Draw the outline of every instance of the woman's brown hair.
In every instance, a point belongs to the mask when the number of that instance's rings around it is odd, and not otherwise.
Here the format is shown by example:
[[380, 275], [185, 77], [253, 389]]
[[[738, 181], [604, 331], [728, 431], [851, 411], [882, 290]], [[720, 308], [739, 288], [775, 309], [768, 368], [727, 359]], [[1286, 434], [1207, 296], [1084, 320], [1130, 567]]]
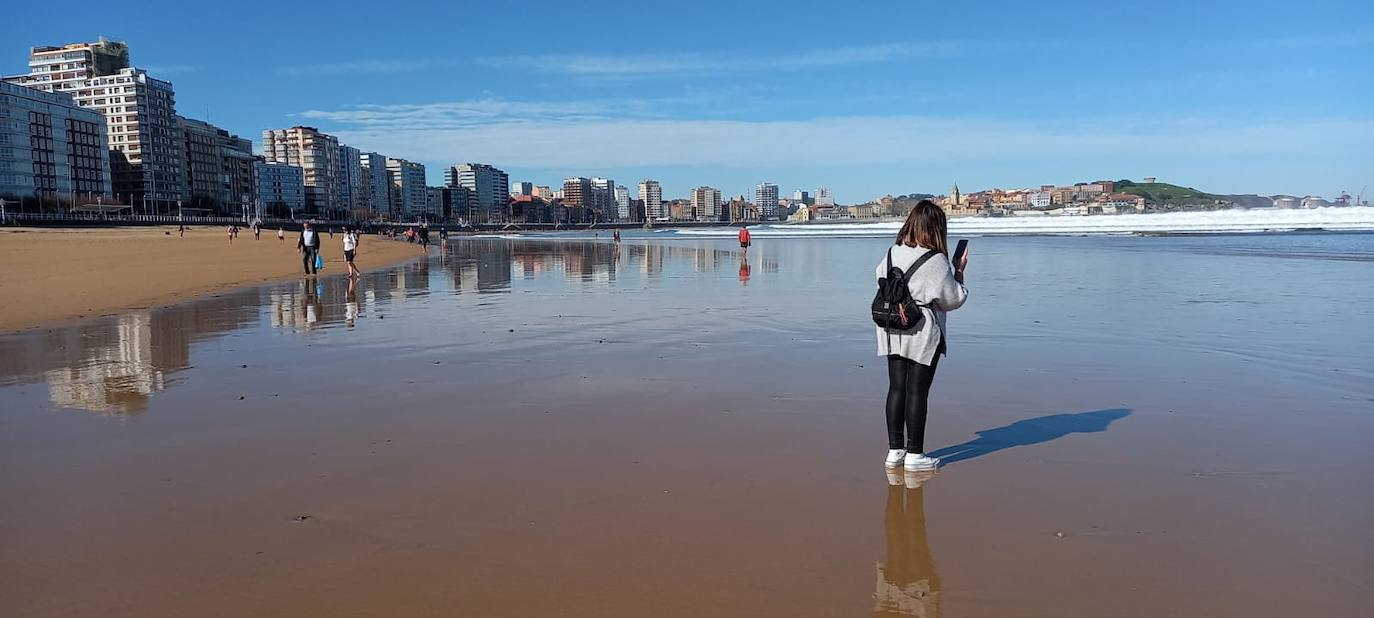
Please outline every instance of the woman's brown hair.
[[944, 211], [930, 200], [922, 199], [911, 211], [896, 238], [896, 245], [917, 246], [935, 250], [948, 256], [947, 241], [947, 220]]

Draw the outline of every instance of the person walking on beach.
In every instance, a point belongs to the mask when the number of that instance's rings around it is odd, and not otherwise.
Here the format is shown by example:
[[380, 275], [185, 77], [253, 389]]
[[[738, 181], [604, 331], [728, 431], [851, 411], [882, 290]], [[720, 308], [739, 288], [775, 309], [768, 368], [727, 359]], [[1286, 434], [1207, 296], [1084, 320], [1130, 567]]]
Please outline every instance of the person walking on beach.
[[303, 224], [302, 231], [298, 239], [298, 250], [302, 255], [304, 269], [307, 276], [317, 274], [316, 261], [320, 246], [320, 236], [312, 227], [308, 222]]
[[277, 234], [277, 236], [279, 240], [279, 242], [284, 242], [284, 229], [280, 227], [279, 228]]
[[358, 233], [356, 229], [352, 229], [346, 226], [343, 231], [343, 251], [349, 273], [348, 278], [356, 278], [360, 276], [360, 272], [355, 265], [354, 261], [358, 244]]
[[260, 240], [261, 225], [254, 223], [252, 227], [255, 238], [255, 240]]
[[229, 243], [231, 246], [234, 239], [235, 233], [234, 227], [232, 225], [227, 227], [227, 231]]
[[738, 240], [742, 251], [746, 256], [751, 243], [751, 235], [747, 227], [748, 226], [742, 226], [738, 234]]
[[895, 245], [890, 247], [875, 269], [880, 288], [896, 274], [904, 280], [918, 315], [907, 318], [909, 327], [901, 329], [877, 327], [878, 355], [887, 357], [889, 384], [886, 402], [886, 414], [889, 448], [885, 463], [890, 469], [902, 465], [907, 471], [934, 470], [940, 461], [925, 455], [924, 435], [928, 408], [928, 397], [939, 359], [946, 351], [946, 313], [964, 305], [968, 293], [964, 283], [964, 272], [968, 259], [966, 250], [957, 264], [950, 263], [947, 239], [947, 225], [945, 212], [929, 200], [921, 200], [910, 213], [897, 236]]

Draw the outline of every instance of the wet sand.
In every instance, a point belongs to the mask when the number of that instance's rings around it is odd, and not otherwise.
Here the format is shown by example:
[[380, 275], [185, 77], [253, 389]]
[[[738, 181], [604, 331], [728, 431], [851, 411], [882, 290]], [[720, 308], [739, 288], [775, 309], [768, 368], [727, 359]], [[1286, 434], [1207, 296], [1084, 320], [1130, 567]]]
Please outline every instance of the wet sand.
[[1366, 263], [1228, 252], [1255, 248], [1184, 239], [978, 239], [971, 305], [950, 317], [954, 336], [934, 389], [929, 441], [950, 464], [917, 487], [892, 486], [883, 470], [882, 372], [862, 312], [876, 244], [850, 240], [759, 243], [746, 260], [727, 243], [549, 242], [457, 240], [449, 254], [368, 275], [352, 289], [338, 278], [237, 291], [212, 299], [0, 340], [0, 614], [23, 616], [293, 616], [297, 615], [838, 616], [1365, 616], [1374, 605], [1374, 464], [1367, 458], [1374, 345], [1368, 304], [1338, 301], [1374, 295]]
[[[261, 240], [255, 241], [250, 230], [244, 229], [231, 245], [224, 228], [194, 228], [181, 237], [173, 227], [84, 229], [8, 228], [0, 231], [0, 333], [111, 313], [120, 309], [167, 304], [246, 285], [276, 280], [300, 274], [303, 266], [295, 248], [297, 234], [289, 233], [279, 243], [275, 229], [263, 231]], [[356, 262], [360, 269], [378, 268], [421, 255], [419, 247], [364, 235]], [[323, 234], [321, 252], [327, 263], [321, 275], [346, 273], [339, 233], [333, 238]]]

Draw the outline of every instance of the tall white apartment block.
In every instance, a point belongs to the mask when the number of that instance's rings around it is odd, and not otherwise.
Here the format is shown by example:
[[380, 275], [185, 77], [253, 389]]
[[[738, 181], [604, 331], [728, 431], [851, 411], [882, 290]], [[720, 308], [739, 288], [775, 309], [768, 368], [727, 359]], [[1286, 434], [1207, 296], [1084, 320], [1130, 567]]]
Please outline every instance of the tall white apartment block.
[[391, 199], [390, 195], [391, 187], [387, 166], [387, 158], [380, 154], [372, 152], [360, 153], [361, 177], [361, 190], [364, 200], [363, 208], [373, 216], [380, 214], [391, 214]]
[[628, 192], [628, 188], [622, 185], [616, 185], [614, 193], [615, 201], [618, 212], [618, 218], [622, 220], [627, 220], [631, 219], [631, 204]]
[[407, 220], [423, 216], [427, 210], [427, 189], [424, 165], [402, 159], [387, 158], [388, 175], [391, 186], [391, 211], [393, 215]]
[[97, 112], [80, 107], [68, 93], [45, 92], [0, 81], [0, 199], [50, 198], [90, 201], [112, 197], [111, 169], [106, 142], [105, 118]]
[[721, 192], [717, 189], [705, 186], [700, 186], [691, 191], [691, 205], [698, 220], [713, 221], [720, 220], [722, 211]]
[[339, 186], [339, 144], [336, 137], [321, 132], [315, 127], [297, 126], [285, 129], [263, 131], [263, 156], [267, 161], [299, 166], [303, 169], [306, 195], [306, 214], [321, 216], [340, 216], [343, 210]]
[[358, 216], [367, 210], [366, 205], [367, 200], [363, 193], [363, 173], [361, 153], [359, 149], [340, 143], [338, 160], [339, 166], [338, 179], [340, 190], [340, 206], [352, 216]]
[[176, 118], [174, 90], [170, 82], [154, 79], [141, 69], [125, 68], [112, 75], [94, 77], [75, 93], [78, 104], [100, 110], [107, 120], [114, 187], [117, 200], [127, 200], [132, 204], [146, 204], [157, 208], [168, 207], [186, 198], [182, 141]]
[[765, 220], [772, 219], [776, 219], [778, 215], [779, 197], [778, 186], [775, 184], [764, 182], [756, 186], [755, 191], [755, 204], [759, 211], [760, 216]]
[[659, 219], [665, 217], [668, 213], [663, 212], [662, 191], [659, 181], [645, 179], [639, 183], [638, 190], [639, 199], [643, 200], [647, 218], [651, 220]]
[[833, 206], [835, 203], [831, 190], [827, 187], [819, 187], [816, 190], [814, 203], [818, 206]]

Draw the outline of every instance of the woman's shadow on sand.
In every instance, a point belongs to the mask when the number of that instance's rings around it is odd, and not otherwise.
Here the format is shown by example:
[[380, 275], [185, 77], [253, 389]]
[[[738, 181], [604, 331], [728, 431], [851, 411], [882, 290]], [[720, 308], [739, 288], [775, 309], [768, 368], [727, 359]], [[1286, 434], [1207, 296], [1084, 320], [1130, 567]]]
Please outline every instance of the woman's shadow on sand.
[[979, 437], [964, 443], [939, 449], [926, 455], [942, 460], [940, 465], [946, 465], [982, 456], [1009, 448], [1044, 443], [1075, 433], [1093, 433], [1105, 431], [1112, 422], [1125, 417], [1132, 413], [1127, 409], [1119, 408], [1078, 413], [1058, 414], [1021, 420], [1005, 426], [976, 432]]

